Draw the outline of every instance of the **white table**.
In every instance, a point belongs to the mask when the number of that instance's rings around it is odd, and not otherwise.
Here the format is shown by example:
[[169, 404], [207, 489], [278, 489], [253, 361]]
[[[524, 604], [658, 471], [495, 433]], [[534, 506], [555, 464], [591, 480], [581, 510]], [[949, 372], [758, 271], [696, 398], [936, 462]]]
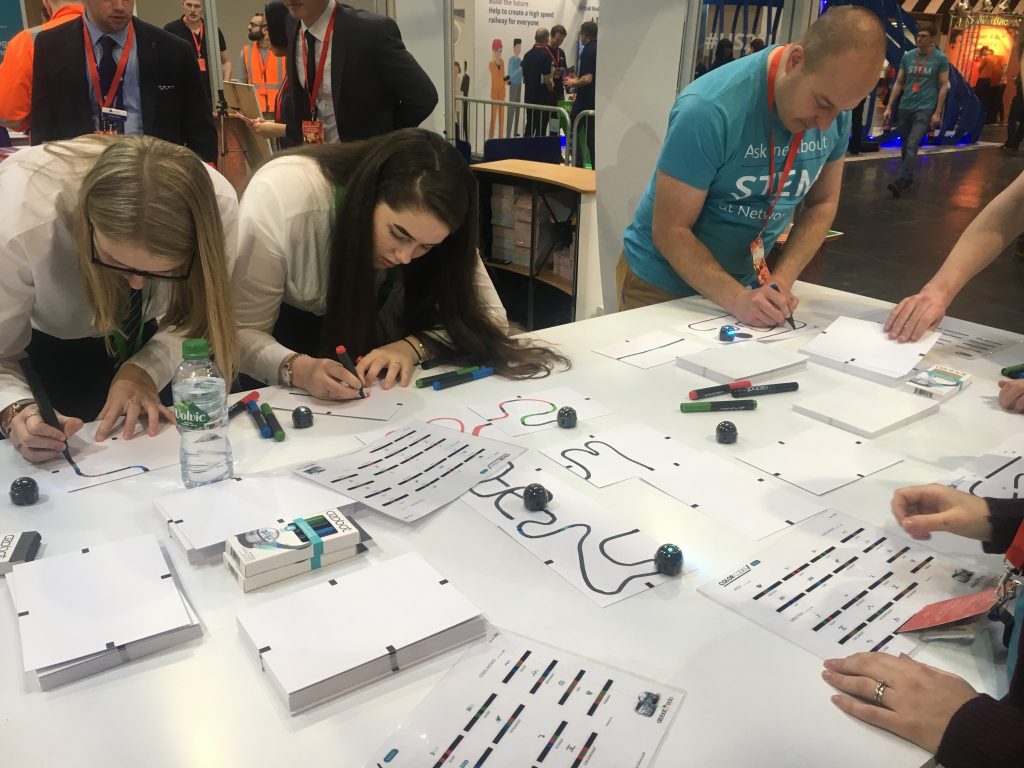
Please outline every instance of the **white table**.
[[[922, 766], [930, 756], [906, 742], [852, 720], [832, 706], [818, 659], [696, 593], [696, 586], [744, 559], [760, 545], [635, 480], [598, 490], [565, 472], [564, 480], [628, 517], [659, 541], [678, 543], [700, 571], [602, 610], [461, 501], [410, 526], [364, 511], [357, 516], [380, 545], [371, 559], [417, 550], [483, 610], [493, 624], [682, 688], [688, 693], [658, 758], [657, 766]], [[16, 621], [6, 586], [0, 586], [0, 736], [6, 766], [107, 766], [361, 766], [459, 656], [456, 651], [292, 718], [243, 648], [234, 619], [239, 610], [311, 583], [324, 573], [309, 574], [245, 596], [221, 566], [190, 566], [182, 550], [169, 538], [151, 499], [181, 486], [178, 467], [47, 500], [31, 508], [12, 507], [5, 494], [11, 480], [27, 471], [26, 464], [5, 445], [0, 448], [0, 529], [42, 531], [46, 556], [146, 532], [160, 536], [204, 625], [204, 638], [46, 693], [22, 669]], [[738, 449], [714, 443], [713, 432], [721, 414], [679, 414], [678, 406], [688, 390], [708, 383], [669, 364], [643, 372], [590, 351], [600, 344], [706, 317], [708, 312], [690, 299], [545, 330], [542, 335], [574, 358], [575, 369], [549, 380], [517, 384], [494, 377], [439, 393], [412, 389], [398, 420], [414, 417], [431, 401], [463, 404], [511, 391], [567, 384], [615, 408], [615, 414], [591, 423], [600, 430], [637, 421], [655, 425], [691, 445], [728, 456]], [[940, 413], [884, 436], [876, 443], [905, 456], [904, 462], [825, 496], [831, 507], [896, 532], [888, 502], [895, 487], [942, 478], [965, 459], [997, 445], [1024, 422], [999, 410], [992, 397], [999, 367], [1024, 359], [1017, 351], [960, 365], [979, 377], [971, 388], [942, 406]], [[238, 473], [248, 473], [341, 452], [357, 445], [354, 433], [380, 424], [321, 416], [310, 431], [291, 430], [284, 444], [258, 440], [245, 417], [230, 426]], [[1005, 669], [986, 636], [970, 647], [930, 644], [917, 657], [963, 675], [976, 687], [999, 697], [1006, 692]], [[818, 423], [790, 411], [788, 395], [763, 398], [756, 412], [740, 414], [740, 448], [760, 445]], [[859, 316], [886, 306], [879, 302], [813, 286], [798, 286], [803, 308]], [[810, 395], [844, 378], [834, 371], [810, 365], [794, 377]], [[1000, 560], [982, 555], [973, 544], [949, 538], [935, 545], [995, 571]], [[565, 433], [552, 429], [521, 439], [535, 450], [565, 439]], [[329, 569], [334, 576], [367, 566], [359, 557]], [[781, 343], [798, 349], [810, 336]]]

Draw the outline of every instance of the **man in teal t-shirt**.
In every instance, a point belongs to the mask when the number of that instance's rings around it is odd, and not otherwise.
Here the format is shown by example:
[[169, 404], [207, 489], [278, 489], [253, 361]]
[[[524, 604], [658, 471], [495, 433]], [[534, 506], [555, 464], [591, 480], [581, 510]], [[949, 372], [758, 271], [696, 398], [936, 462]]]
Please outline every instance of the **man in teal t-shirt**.
[[914, 170], [920, 145], [928, 130], [940, 128], [949, 84], [949, 58], [934, 45], [934, 29], [928, 22], [921, 22], [916, 38], [917, 47], [903, 55], [896, 80], [884, 116], [884, 123], [890, 125], [893, 107], [902, 92], [902, 99], [899, 103], [897, 130], [902, 140], [902, 159], [896, 181], [887, 186], [896, 199], [912, 185]]
[[[670, 116], [667, 136], [653, 177], [624, 236], [624, 253], [618, 269], [620, 310], [698, 293], [710, 298], [746, 324], [775, 325], [790, 316], [798, 301], [791, 293], [793, 283], [821, 245], [836, 212], [850, 119], [846, 111], [857, 105], [874, 86], [884, 58], [884, 34], [877, 16], [863, 8], [847, 6], [830, 9], [812, 25], [798, 44], [767, 49], [718, 68], [690, 84], [677, 99]], [[805, 204], [772, 277], [779, 290], [755, 281], [751, 247], [760, 233], [765, 253], [769, 252], [799, 203]], [[769, 69], [775, 68], [773, 108], [769, 108]], [[793, 161], [788, 163], [794, 135], [802, 132]], [[774, 176], [770, 178], [769, 146], [774, 149]], [[769, 207], [772, 217], [763, 228]]]

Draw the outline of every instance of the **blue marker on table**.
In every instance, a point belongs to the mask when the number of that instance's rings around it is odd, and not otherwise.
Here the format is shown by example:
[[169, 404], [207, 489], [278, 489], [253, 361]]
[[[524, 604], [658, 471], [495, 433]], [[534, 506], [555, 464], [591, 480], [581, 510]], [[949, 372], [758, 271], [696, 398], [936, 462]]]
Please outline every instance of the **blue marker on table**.
[[437, 391], [492, 375], [494, 372], [494, 368], [486, 367], [477, 370], [449, 378], [436, 381], [431, 385], [434, 390]]
[[254, 423], [262, 438], [271, 438], [273, 435], [273, 431], [267, 422], [255, 400], [251, 400], [245, 403]]

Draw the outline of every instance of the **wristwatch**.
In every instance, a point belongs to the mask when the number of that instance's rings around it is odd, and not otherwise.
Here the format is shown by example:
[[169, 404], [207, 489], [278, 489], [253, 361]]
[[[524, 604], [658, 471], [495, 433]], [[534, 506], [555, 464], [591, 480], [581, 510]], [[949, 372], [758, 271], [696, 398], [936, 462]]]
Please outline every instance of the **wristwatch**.
[[285, 358], [280, 365], [279, 370], [279, 384], [284, 387], [289, 387], [293, 386], [293, 368], [295, 360], [302, 356], [300, 353], [292, 353]]
[[36, 402], [32, 399], [22, 399], [9, 405], [0, 412], [0, 437], [9, 438], [9, 432], [11, 423], [16, 415], [30, 405]]

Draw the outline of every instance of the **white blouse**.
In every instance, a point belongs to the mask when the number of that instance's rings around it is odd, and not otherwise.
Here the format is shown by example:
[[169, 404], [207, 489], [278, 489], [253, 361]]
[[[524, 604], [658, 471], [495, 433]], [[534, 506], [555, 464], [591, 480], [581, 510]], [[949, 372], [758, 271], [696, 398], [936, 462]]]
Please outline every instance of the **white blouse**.
[[[64, 340], [103, 337], [92, 325], [92, 310], [80, 272], [76, 246], [72, 233], [72, 216], [83, 179], [94, 163], [93, 157], [61, 156], [42, 145], [20, 150], [0, 164], [0, 199], [6, 203], [4, 216], [0, 217], [0, 409], [32, 395], [22, 376], [18, 362], [30, 342], [32, 328]], [[163, 327], [128, 361], [146, 370], [159, 390], [168, 384], [181, 360], [182, 334]], [[214, 169], [208, 169], [214, 186], [225, 235], [225, 252], [230, 266], [236, 247], [238, 206], [236, 193], [230, 183]], [[170, 285], [148, 279], [143, 294], [144, 320], [159, 319], [168, 307]], [[97, 155], [104, 147], [85, 138], [66, 143], [75, 153]]]
[[[267, 383], [277, 384], [280, 364], [292, 351], [275, 340], [271, 334], [282, 302], [320, 316], [325, 314], [332, 230], [334, 225], [335, 191], [313, 158], [292, 155], [276, 158], [262, 167], [249, 182], [240, 205], [238, 255], [232, 283], [232, 295], [238, 322], [241, 359], [240, 370]], [[505, 311], [479, 256], [473, 281], [488, 313], [499, 328], [508, 329]]]

